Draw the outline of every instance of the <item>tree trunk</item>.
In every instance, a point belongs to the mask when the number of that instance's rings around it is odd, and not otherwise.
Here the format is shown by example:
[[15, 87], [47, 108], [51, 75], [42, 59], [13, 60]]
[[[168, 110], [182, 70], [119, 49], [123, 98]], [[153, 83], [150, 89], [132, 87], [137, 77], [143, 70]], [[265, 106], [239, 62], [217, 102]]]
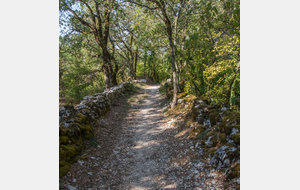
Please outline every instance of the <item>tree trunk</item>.
[[104, 76], [105, 84], [105, 88], [108, 89], [112, 86], [112, 75], [111, 77], [112, 73], [112, 70], [110, 62], [110, 56], [108, 51], [104, 49], [103, 52], [102, 59], [103, 57], [103, 64]]
[[105, 65], [103, 65], [104, 80], [105, 82], [105, 88], [108, 89], [110, 88], [110, 81], [109, 70], [107, 66]]
[[119, 70], [118, 64], [115, 63], [115, 67], [114, 71], [112, 75], [112, 83], [115, 87], [116, 86], [118, 85], [116, 77], [117, 75], [118, 70]]
[[132, 58], [130, 61], [130, 73], [131, 79], [135, 80], [134, 79], [134, 73], [133, 64], [134, 60]]
[[228, 103], [227, 101], [228, 105], [230, 105], [231, 93], [232, 87], [237, 75], [238, 71], [239, 71], [240, 63], [239, 61], [238, 67], [235, 69], [237, 69], [235, 74], [229, 86], [228, 95], [227, 93]]
[[156, 71], [155, 73], [156, 66], [154, 60], [153, 62], [153, 81], [157, 82], [156, 81]]
[[207, 93], [209, 97], [214, 104], [215, 106], [216, 104], [216, 103], [212, 98], [209, 92], [209, 81], [211, 80], [208, 80], [207, 89]]
[[147, 49], [143, 51], [145, 51], [144, 54], [144, 79], [146, 76], [146, 69], [147, 55], [147, 50]]
[[137, 66], [138, 54], [138, 48], [136, 48], [135, 57], [135, 63], [134, 74], [134, 78], [136, 81], [136, 70]]
[[171, 50], [171, 61], [172, 65], [173, 81], [173, 88], [174, 86], [173, 91], [174, 91], [173, 94], [173, 100], [171, 106], [171, 108], [174, 108], [176, 104], [177, 100], [177, 79], [175, 63], [175, 49], [172, 39], [172, 30], [170, 21], [169, 21], [167, 26], [167, 30], [169, 41], [170, 46]]

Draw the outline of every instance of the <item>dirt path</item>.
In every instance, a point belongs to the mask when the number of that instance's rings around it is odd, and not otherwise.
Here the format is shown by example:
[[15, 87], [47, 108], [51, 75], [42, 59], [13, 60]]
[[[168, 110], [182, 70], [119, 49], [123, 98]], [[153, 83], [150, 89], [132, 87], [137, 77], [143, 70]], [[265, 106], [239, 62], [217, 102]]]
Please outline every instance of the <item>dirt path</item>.
[[[203, 162], [192, 162], [191, 157], [194, 153], [189, 147], [189, 142], [185, 137], [178, 135], [176, 129], [171, 122], [166, 121], [161, 113], [163, 108], [160, 104], [162, 98], [158, 91], [159, 86], [147, 86], [139, 95], [144, 97], [143, 101], [139, 100], [139, 106], [130, 106], [124, 103], [124, 98], [117, 101], [106, 117], [99, 122], [99, 126], [94, 134], [98, 140], [98, 147], [87, 149], [78, 163], [73, 164], [69, 173], [60, 180], [60, 184], [72, 190], [77, 189], [97, 189], [126, 190], [175, 189], [223, 189], [213, 187], [216, 181], [213, 176], [213, 171], [202, 167]], [[123, 113], [126, 117], [122, 118]]]

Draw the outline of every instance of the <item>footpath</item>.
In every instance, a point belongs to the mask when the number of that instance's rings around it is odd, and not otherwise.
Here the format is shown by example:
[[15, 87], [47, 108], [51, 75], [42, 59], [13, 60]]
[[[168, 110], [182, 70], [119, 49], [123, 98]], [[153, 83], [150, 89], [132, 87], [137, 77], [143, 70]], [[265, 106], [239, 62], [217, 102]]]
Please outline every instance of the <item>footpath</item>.
[[[81, 190], [126, 190], [175, 189], [225, 189], [223, 185], [224, 176], [213, 169], [206, 167], [205, 161], [200, 159], [196, 159], [197, 154], [194, 150], [193, 144], [188, 138], [188, 134], [180, 133], [172, 120], [168, 121], [163, 114], [165, 104], [163, 96], [158, 92], [159, 85], [147, 85], [137, 93], [133, 95], [129, 99], [122, 95], [115, 101], [110, 110], [103, 119], [99, 119], [94, 132], [94, 137], [86, 143], [86, 148], [77, 162], [70, 166], [70, 170], [65, 176], [60, 179], [60, 189]], [[235, 189], [227, 186], [226, 189]]]

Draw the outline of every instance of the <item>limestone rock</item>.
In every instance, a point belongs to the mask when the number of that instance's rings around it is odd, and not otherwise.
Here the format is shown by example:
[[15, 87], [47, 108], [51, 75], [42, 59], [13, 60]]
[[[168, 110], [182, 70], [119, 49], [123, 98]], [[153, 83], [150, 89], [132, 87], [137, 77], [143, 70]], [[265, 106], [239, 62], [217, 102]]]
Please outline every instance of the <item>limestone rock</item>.
[[[115, 99], [117, 97], [128, 87], [129, 83], [126, 82], [119, 85], [106, 90], [102, 93], [97, 93], [92, 96], [85, 96], [81, 102], [74, 109], [74, 105], [69, 105], [63, 106], [59, 108], [59, 134], [60, 138], [59, 151], [59, 171], [60, 177], [64, 176], [69, 170], [71, 164], [77, 161], [77, 155], [84, 147], [82, 139], [83, 138], [89, 139], [93, 134], [93, 128], [97, 121], [97, 119], [104, 115], [108, 112], [111, 105]], [[79, 164], [82, 165], [84, 161], [80, 161]], [[141, 82], [145, 82], [144, 80]]]

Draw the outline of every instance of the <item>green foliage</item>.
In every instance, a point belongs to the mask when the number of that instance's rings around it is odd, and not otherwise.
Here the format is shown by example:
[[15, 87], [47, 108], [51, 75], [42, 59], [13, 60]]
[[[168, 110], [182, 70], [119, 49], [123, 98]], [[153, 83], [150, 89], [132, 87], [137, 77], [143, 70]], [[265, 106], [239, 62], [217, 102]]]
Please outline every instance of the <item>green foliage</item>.
[[60, 38], [60, 78], [59, 82], [60, 92], [60, 101], [66, 104], [69, 103], [75, 103], [81, 100], [84, 96], [103, 91], [104, 85], [103, 74], [96, 71], [99, 69], [98, 61], [93, 58], [88, 46], [88, 41], [81, 35], [73, 35], [72, 37], [66, 36]]
[[[175, 65], [180, 91], [197, 96], [210, 96], [214, 101], [232, 109], [239, 110], [240, 104], [240, 76], [239, 72], [240, 52], [240, 0], [229, 1], [209, 0], [198, 0], [196, 1], [168, 1], [164, 8], [171, 23], [172, 36], [171, 37], [175, 47]], [[155, 1], [137, 1], [147, 6], [140, 6], [130, 3], [121, 5], [118, 1], [114, 3], [105, 0], [101, 3], [113, 10], [110, 15], [109, 34], [110, 38], [107, 44], [107, 49], [111, 57], [111, 61], [120, 68], [116, 76], [118, 82], [132, 78], [136, 62], [136, 75], [155, 82], [160, 82], [173, 77], [172, 72], [170, 43], [167, 31], [163, 12], [159, 9], [149, 9], [145, 7], [156, 7]], [[60, 16], [60, 24], [62, 28], [67, 26], [78, 31], [60, 38], [60, 100], [68, 103], [78, 101], [84, 96], [97, 92], [101, 92], [104, 88], [104, 76], [102, 70], [103, 63], [101, 57], [103, 52], [93, 34], [89, 33], [90, 29], [78, 21], [69, 11], [70, 17]], [[88, 19], [91, 15], [86, 5], [68, 0], [61, 0], [60, 5], [60, 13], [68, 11], [67, 7], [78, 5], [77, 14], [91, 24], [93, 19]], [[94, 11], [95, 1], [85, 1]], [[162, 87], [159, 91], [165, 91]], [[130, 89], [127, 93], [133, 93]], [[101, 30], [104, 31], [104, 25]]]

